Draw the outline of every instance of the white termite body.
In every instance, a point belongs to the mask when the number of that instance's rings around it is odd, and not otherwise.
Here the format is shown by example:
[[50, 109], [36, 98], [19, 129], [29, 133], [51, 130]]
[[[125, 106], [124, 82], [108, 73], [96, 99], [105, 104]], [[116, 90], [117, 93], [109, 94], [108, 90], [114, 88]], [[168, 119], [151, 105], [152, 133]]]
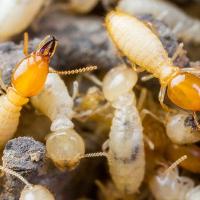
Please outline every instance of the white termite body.
[[61, 168], [72, 168], [79, 162], [79, 158], [85, 153], [85, 149], [84, 142], [81, 136], [74, 130], [74, 126], [71, 120], [73, 115], [73, 100], [70, 96], [66, 87], [63, 81], [57, 74], [48, 74], [47, 80], [44, 88], [41, 93], [37, 96], [31, 98], [31, 101], [35, 108], [36, 108], [44, 114], [49, 117], [52, 122], [51, 127], [52, 132], [48, 137], [46, 143], [47, 152], [48, 156], [52, 159], [57, 166]]
[[199, 33], [200, 31], [200, 21], [191, 17], [186, 14], [180, 9], [174, 5], [168, 2], [159, 0], [121, 0], [116, 8], [121, 11], [126, 12], [132, 15], [143, 14], [141, 13], [151, 14], [156, 17], [160, 18], [169, 26], [173, 29], [177, 36], [181, 38], [185, 42], [189, 42], [191, 41], [199, 43], [200, 41], [200, 37]]
[[105, 97], [111, 104], [115, 110], [111, 128], [108, 142], [109, 146], [108, 157], [108, 161], [111, 175], [114, 182], [118, 190], [124, 193], [128, 193], [128, 194], [137, 192], [144, 178], [145, 166], [144, 146], [143, 141], [143, 130], [138, 111], [137, 111], [134, 92], [131, 90], [136, 83], [137, 79], [137, 74], [131, 69], [124, 67], [126, 66], [121, 66], [111, 70], [111, 71], [107, 73], [103, 81], [103, 92]]
[[45, 0], [0, 0], [0, 41], [4, 41], [26, 29], [31, 23], [38, 13], [45, 2]]
[[187, 177], [183, 176], [179, 176], [178, 172], [178, 168], [172, 169], [169, 173], [165, 174], [163, 172], [159, 172], [154, 176], [150, 179], [149, 184], [151, 191], [153, 194], [156, 200], [198, 200], [200, 195], [200, 186], [194, 186], [194, 181], [191, 179]]
[[20, 96], [11, 88], [10, 87], [7, 91], [7, 94], [0, 96], [0, 122], [1, 120], [0, 127], [0, 148], [4, 146], [7, 142], [7, 141], [13, 137], [15, 132], [16, 132], [19, 122], [20, 112], [22, 108], [22, 106], [28, 102], [28, 99]]
[[196, 124], [195, 123], [190, 121], [192, 121], [192, 115], [191, 115], [187, 113], [177, 113], [179, 114], [172, 115], [168, 117], [167, 116], [166, 129], [166, 133], [170, 139], [173, 143], [182, 145], [185, 144], [189, 144], [194, 143], [200, 141], [200, 133], [198, 130], [194, 130], [192, 126]]

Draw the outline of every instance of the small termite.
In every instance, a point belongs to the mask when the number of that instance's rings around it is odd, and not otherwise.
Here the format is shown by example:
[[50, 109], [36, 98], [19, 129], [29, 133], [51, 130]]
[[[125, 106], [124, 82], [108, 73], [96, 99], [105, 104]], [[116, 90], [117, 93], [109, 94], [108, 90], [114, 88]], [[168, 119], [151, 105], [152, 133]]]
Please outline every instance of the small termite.
[[21, 192], [20, 199], [18, 200], [51, 200], [55, 200], [54, 196], [53, 195], [48, 189], [41, 185], [33, 185], [29, 183], [26, 179], [16, 172], [12, 170], [2, 166], [0, 166], [0, 170], [1, 170], [6, 173], [14, 176], [20, 180], [26, 185], [22, 191]]
[[191, 179], [187, 177], [181, 176], [179, 176], [177, 165], [183, 160], [184, 160], [186, 156], [184, 156], [174, 163], [166, 170], [166, 167], [161, 167], [157, 172], [157, 174], [150, 179], [149, 184], [151, 191], [153, 194], [156, 200], [198, 200], [200, 195], [200, 186], [194, 186], [194, 181]]
[[40, 10], [43, 5], [44, 5], [46, 1], [44, 0], [1, 0], [0, 3], [0, 41], [4, 41], [17, 34], [21, 32], [29, 26]]
[[200, 141], [200, 133], [197, 127], [192, 115], [187, 113], [182, 112], [182, 113], [173, 114], [168, 116], [167, 117], [165, 125], [166, 125], [166, 133], [167, 135], [173, 143], [178, 144], [187, 144], [194, 143]]
[[172, 60], [168, 57], [167, 53], [158, 37], [141, 21], [134, 17], [119, 11], [111, 11], [106, 17], [106, 27], [109, 34], [114, 43], [118, 48], [122, 54], [126, 56], [131, 62], [146, 70], [152, 74], [152, 75], [160, 80], [161, 87], [159, 95], [159, 100], [162, 106], [167, 110], [167, 106], [163, 103], [165, 95], [167, 88], [167, 93], [170, 100], [176, 105], [185, 110], [192, 111], [195, 117], [195, 111], [200, 111], [200, 79], [194, 74], [199, 73], [199, 68], [180, 68], [173, 65]]
[[200, 41], [199, 30], [200, 32], [200, 21], [189, 16], [180, 9], [174, 5], [169, 2], [164, 1], [160, 0], [121, 0], [118, 5], [117, 9], [124, 12], [135, 15], [137, 14], [146, 13], [151, 14], [157, 18], [162, 20], [172, 29], [175, 34], [185, 42], [194, 42], [199, 43]]
[[121, 66], [114, 68], [107, 73], [103, 80], [103, 92], [105, 97], [111, 104], [115, 110], [111, 128], [109, 136], [108, 145], [109, 149], [107, 154], [110, 172], [113, 180], [118, 190], [126, 194], [130, 194], [137, 192], [143, 180], [145, 171], [145, 157], [144, 153], [143, 132], [140, 116], [136, 107], [136, 100], [134, 92], [132, 90], [135, 85], [137, 81], [137, 74], [131, 69], [124, 66]]
[[0, 142], [0, 146], [2, 146], [12, 137], [16, 130], [18, 125], [20, 115], [20, 111], [23, 105], [27, 103], [30, 97], [37, 95], [40, 93], [44, 86], [48, 73], [58, 73], [65, 74], [78, 73], [81, 71], [87, 71], [87, 68], [65, 71], [58, 72], [52, 69], [49, 69], [49, 63], [56, 49], [57, 43], [56, 39], [52, 36], [47, 36], [39, 45], [34, 52], [28, 55], [27, 37], [25, 37], [25, 43], [24, 52], [26, 56], [24, 59], [17, 64], [12, 73], [11, 82], [11, 86], [7, 89], [6, 94], [0, 97], [0, 136], [1, 134]]
[[46, 144], [47, 154], [60, 169], [68, 168], [74, 168], [80, 160], [79, 157], [84, 155], [85, 151], [85, 147], [83, 139], [78, 134], [74, 129], [74, 125], [72, 121], [71, 121], [74, 114], [73, 109], [73, 98], [69, 94], [66, 86], [62, 79], [56, 74], [49, 74], [44, 88], [39, 95], [31, 98], [31, 101], [35, 108], [36, 108], [51, 119], [52, 122], [51, 127], [51, 134], [47, 138]]

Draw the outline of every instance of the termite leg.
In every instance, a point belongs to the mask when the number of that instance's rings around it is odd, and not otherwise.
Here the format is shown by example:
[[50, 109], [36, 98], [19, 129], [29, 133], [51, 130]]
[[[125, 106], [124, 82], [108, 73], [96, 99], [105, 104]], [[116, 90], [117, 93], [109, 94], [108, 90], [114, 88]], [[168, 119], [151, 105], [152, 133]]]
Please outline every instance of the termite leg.
[[141, 111], [144, 105], [145, 99], [146, 101], [147, 93], [147, 89], [146, 88], [142, 88], [140, 94], [137, 105], [137, 109], [140, 111]]
[[148, 74], [150, 75], [146, 75], [141, 78], [141, 81], [145, 82], [150, 80], [155, 77], [154, 76], [153, 74]]
[[87, 73], [83, 75], [84, 77], [91, 81], [98, 86], [102, 87], [102, 81], [100, 80], [95, 76], [91, 74], [87, 74]]
[[175, 61], [176, 59], [176, 58], [184, 53], [183, 44], [184, 43], [180, 43], [174, 53], [171, 59], [173, 63]]
[[195, 75], [200, 75], [200, 69], [196, 67], [191, 67], [187, 68], [181, 68], [180, 71], [182, 72], [186, 72], [191, 73]]
[[24, 35], [24, 43], [23, 52], [25, 56], [28, 56], [28, 47], [29, 37], [27, 32], [25, 32]]
[[163, 124], [165, 124], [165, 121], [156, 116], [155, 114], [150, 111], [146, 109], [143, 109], [140, 113], [141, 120], [142, 122], [146, 115], [149, 115], [159, 122]]
[[102, 151], [104, 152], [108, 152], [109, 148], [109, 139], [107, 139], [102, 145]]
[[72, 99], [75, 100], [75, 97], [76, 99], [79, 94], [79, 86], [78, 81], [74, 81], [73, 84], [73, 88]]
[[195, 113], [197, 112], [193, 112], [193, 116], [196, 127], [197, 125], [198, 130], [200, 130], [200, 125], [197, 114]]
[[6, 86], [2, 79], [2, 72], [0, 69], [0, 94], [5, 94], [8, 87], [7, 84]]
[[168, 113], [170, 110], [167, 105], [164, 104], [164, 100], [166, 92], [166, 86], [161, 86], [159, 94], [159, 101], [163, 109], [167, 111]]

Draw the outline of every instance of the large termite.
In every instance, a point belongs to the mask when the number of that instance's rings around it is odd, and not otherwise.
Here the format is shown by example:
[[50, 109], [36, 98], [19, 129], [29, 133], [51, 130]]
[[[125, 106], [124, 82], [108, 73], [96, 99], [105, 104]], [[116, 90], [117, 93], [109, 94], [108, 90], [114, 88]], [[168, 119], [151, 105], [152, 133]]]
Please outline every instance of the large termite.
[[16, 172], [3, 166], [0, 166], [0, 170], [6, 173], [7, 174], [14, 176], [18, 179], [22, 181], [26, 186], [24, 188], [21, 192], [20, 199], [18, 200], [51, 200], [55, 200], [54, 196], [53, 195], [48, 189], [41, 185], [33, 185], [29, 183], [26, 179]]
[[43, 5], [45, 4], [45, 0], [0, 0], [0, 41], [4, 41], [17, 34], [21, 32], [29, 26], [40, 10]]
[[113, 180], [118, 190], [124, 193], [133, 193], [137, 192], [142, 182], [144, 177], [145, 167], [145, 160], [143, 138], [143, 130], [140, 118], [140, 116], [136, 107], [136, 101], [134, 92], [132, 90], [135, 85], [137, 81], [137, 74], [133, 70], [128, 68], [124, 66], [120, 66], [109, 71], [106, 75], [103, 80], [103, 92], [105, 97], [111, 104], [115, 110], [111, 128], [109, 136], [108, 145], [109, 149], [107, 154], [110, 171]]
[[200, 42], [200, 38], [199, 34], [200, 28], [200, 21], [189, 16], [180, 9], [174, 5], [169, 2], [164, 1], [160, 0], [121, 0], [118, 5], [117, 8], [119, 10], [130, 14], [133, 15], [144, 13], [151, 14], [156, 17], [162, 19], [169, 27], [173, 29], [173, 32], [185, 42], [190, 42], [192, 41], [198, 43]]
[[[20, 115], [20, 111], [23, 105], [27, 103], [30, 97], [37, 95], [40, 93], [44, 86], [48, 73], [58, 73], [65, 74], [78, 73], [81, 71], [87, 71], [88, 68], [83, 68], [81, 69], [57, 72], [58, 71], [49, 68], [49, 63], [56, 49], [57, 43], [56, 39], [52, 36], [47, 36], [39, 45], [33, 53], [28, 54], [27, 48], [28, 50], [27, 42], [25, 42], [24, 52], [26, 57], [17, 64], [12, 73], [11, 82], [11, 86], [7, 88], [6, 94], [1, 96], [0, 99], [0, 146], [3, 146], [9, 139], [13, 137], [18, 125]], [[91, 69], [89, 66], [89, 70]]]
[[[194, 181], [190, 178], [184, 176], [180, 176], [178, 170], [176, 166], [177, 161], [174, 163], [166, 170], [166, 167], [161, 167], [157, 172], [157, 174], [152, 177], [149, 182], [150, 188], [156, 200], [198, 200], [200, 195], [200, 186], [194, 186]], [[185, 157], [183, 155], [183, 157], [181, 159]], [[182, 160], [178, 161], [179, 162]]]
[[165, 95], [167, 88], [167, 94], [170, 100], [176, 105], [185, 110], [192, 111], [196, 120], [196, 115], [195, 111], [200, 111], [200, 79], [194, 74], [199, 73], [199, 68], [180, 68], [173, 65], [172, 60], [168, 57], [167, 53], [158, 37], [153, 33], [149, 27], [135, 17], [129, 15], [122, 12], [115, 11], [111, 11], [106, 17], [106, 27], [109, 34], [114, 43], [122, 54], [126, 56], [131, 62], [137, 65], [148, 72], [152, 73], [152, 75], [160, 80], [161, 87], [159, 95], [159, 100], [162, 106], [167, 109], [167, 106], [163, 103]]

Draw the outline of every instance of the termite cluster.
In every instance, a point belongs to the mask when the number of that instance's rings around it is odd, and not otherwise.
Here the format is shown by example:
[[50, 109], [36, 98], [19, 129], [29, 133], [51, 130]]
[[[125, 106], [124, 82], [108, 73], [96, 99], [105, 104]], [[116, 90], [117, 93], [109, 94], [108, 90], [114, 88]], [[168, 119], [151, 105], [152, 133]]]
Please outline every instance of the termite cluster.
[[[40, 139], [46, 147], [46, 166], [50, 168], [49, 174], [53, 168], [64, 173], [74, 173], [83, 165], [85, 161], [93, 159], [94, 163], [102, 158], [104, 168], [96, 173], [103, 175], [93, 179], [92, 195], [87, 193], [75, 199], [108, 199], [115, 200], [119, 199], [158, 200], [200, 200], [200, 183], [198, 175], [200, 171], [200, 148], [198, 143], [200, 139], [200, 122], [199, 118], [200, 104], [200, 77], [199, 62], [188, 62], [183, 66], [186, 56], [185, 44], [199, 45], [200, 21], [191, 17], [171, 3], [158, 0], [90, 0], [86, 1], [72, 0], [59, 2], [39, 0], [34, 1], [18, 0], [1, 0], [0, 5], [0, 41], [13, 40], [18, 41], [17, 36], [21, 39], [22, 33], [30, 25], [31, 35], [40, 30], [37, 20], [46, 17], [51, 10], [76, 15], [80, 17], [89, 13], [102, 11], [104, 16], [102, 21], [107, 39], [107, 45], [110, 45], [119, 61], [115, 66], [105, 70], [89, 61], [87, 66], [72, 66], [73, 68], [62, 66], [61, 70], [50, 61], [56, 56], [57, 48], [63, 40], [48, 32], [30, 52], [27, 32], [24, 33], [23, 47], [22, 51], [24, 56], [17, 60], [10, 73], [10, 83], [5, 84], [3, 80], [4, 76], [2, 72], [0, 104], [0, 147], [2, 151], [8, 141], [20, 135], [20, 130], [23, 130], [24, 110], [28, 113], [32, 110], [35, 117], [46, 116], [49, 128]], [[20, 200], [45, 200], [62, 199], [48, 189], [42, 184], [29, 183], [17, 170], [10, 169], [2, 163], [0, 170], [7, 175], [13, 176], [21, 181], [26, 185], [20, 194], [16, 194]], [[147, 20], [149, 14], [156, 20], [160, 20], [167, 24], [174, 37], [179, 39], [172, 54], [164, 43], [162, 36], [153, 23]], [[89, 167], [80, 178], [83, 184], [90, 175]], [[26, 134], [37, 139], [37, 129]], [[90, 145], [96, 145], [100, 143], [99, 147], [94, 151], [88, 151]], [[29, 131], [29, 125], [35, 122], [30, 121], [24, 129]], [[32, 155], [33, 162], [37, 160], [36, 155]], [[43, 122], [38, 123], [39, 130]], [[99, 51], [106, 47], [100, 46]], [[91, 38], [95, 44], [96, 38]], [[87, 138], [91, 139], [89, 144]]]

